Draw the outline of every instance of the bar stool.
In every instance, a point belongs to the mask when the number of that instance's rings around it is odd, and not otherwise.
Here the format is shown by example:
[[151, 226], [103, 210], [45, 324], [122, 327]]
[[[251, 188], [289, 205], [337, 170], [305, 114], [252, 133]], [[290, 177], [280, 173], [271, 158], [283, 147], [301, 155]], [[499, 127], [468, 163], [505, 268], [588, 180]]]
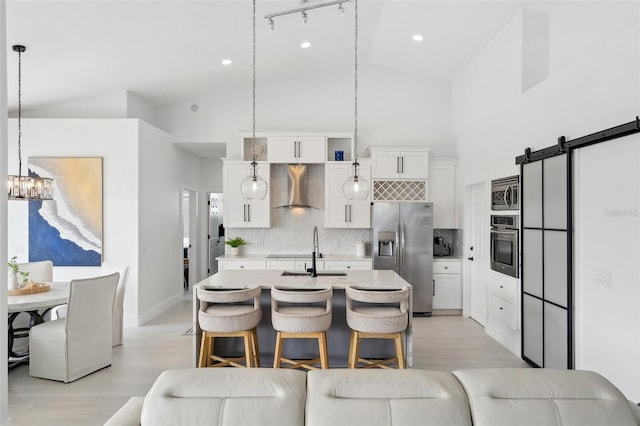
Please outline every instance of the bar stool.
[[[357, 368], [359, 363], [365, 363], [364, 368], [378, 367], [383, 368], [390, 368], [387, 364], [395, 362], [398, 368], [405, 368], [405, 362], [402, 335], [408, 324], [408, 308], [409, 288], [405, 287], [401, 289], [385, 290], [368, 290], [351, 287], [345, 288], [346, 296], [346, 315], [347, 323], [352, 330], [348, 364], [348, 368]], [[387, 359], [379, 360], [364, 359], [359, 357], [360, 340], [368, 338], [375, 339], [393, 339], [395, 343], [396, 357]]]
[[[272, 287], [271, 294], [271, 311], [273, 328], [277, 331], [275, 346], [273, 367], [278, 369], [283, 361], [289, 365], [284, 368], [295, 368], [318, 369], [313, 364], [320, 363], [322, 369], [329, 368], [326, 333], [332, 322], [332, 289], [308, 290], [285, 290]], [[282, 357], [282, 348], [283, 340], [288, 338], [314, 338], [318, 340], [319, 352], [319, 358], [308, 360], [295, 360]]]
[[[213, 289], [207, 289], [200, 286], [197, 290], [197, 296], [200, 301], [200, 308], [198, 314], [199, 325], [202, 330], [202, 336], [198, 367], [222, 367], [226, 366], [245, 367], [260, 366], [258, 343], [256, 328], [261, 319], [262, 313], [260, 303], [261, 288], [257, 286], [253, 288], [233, 290]], [[221, 338], [242, 337], [244, 341], [245, 355], [240, 357], [222, 357], [213, 353], [215, 338]], [[240, 304], [252, 300], [252, 304]], [[245, 365], [238, 363], [244, 359]], [[212, 365], [212, 360], [217, 362]]]

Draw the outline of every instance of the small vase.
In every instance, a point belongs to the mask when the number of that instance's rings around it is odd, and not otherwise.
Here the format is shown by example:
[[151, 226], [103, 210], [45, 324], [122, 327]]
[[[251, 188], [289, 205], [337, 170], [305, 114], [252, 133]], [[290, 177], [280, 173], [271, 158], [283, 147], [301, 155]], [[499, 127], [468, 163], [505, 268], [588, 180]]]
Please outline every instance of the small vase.
[[230, 246], [229, 249], [229, 255], [232, 256], [236, 256], [240, 254], [240, 247], [234, 247]]
[[18, 288], [18, 278], [16, 274], [12, 271], [9, 271], [8, 276], [8, 290], [17, 290]]

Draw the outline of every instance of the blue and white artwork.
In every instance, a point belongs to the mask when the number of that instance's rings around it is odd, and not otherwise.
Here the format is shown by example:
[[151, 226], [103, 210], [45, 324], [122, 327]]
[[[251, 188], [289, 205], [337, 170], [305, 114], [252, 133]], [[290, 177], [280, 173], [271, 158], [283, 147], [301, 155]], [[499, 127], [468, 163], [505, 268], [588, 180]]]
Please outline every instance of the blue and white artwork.
[[54, 178], [53, 200], [29, 201], [29, 261], [53, 260], [54, 266], [101, 266], [102, 255], [102, 157], [85, 158], [53, 157], [42, 158], [29, 158], [29, 175]]

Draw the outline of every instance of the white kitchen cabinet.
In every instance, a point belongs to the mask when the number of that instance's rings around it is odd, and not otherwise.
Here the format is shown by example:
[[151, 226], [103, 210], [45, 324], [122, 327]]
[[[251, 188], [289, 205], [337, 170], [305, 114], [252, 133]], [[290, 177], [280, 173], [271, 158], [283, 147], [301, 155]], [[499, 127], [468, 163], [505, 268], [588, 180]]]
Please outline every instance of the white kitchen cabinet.
[[266, 262], [263, 260], [237, 259], [218, 259], [218, 270], [262, 270], [266, 269]]
[[435, 159], [430, 161], [429, 165], [428, 194], [428, 201], [433, 202], [433, 227], [436, 229], [452, 229], [456, 228], [455, 200], [455, 189], [456, 159]]
[[[332, 228], [370, 228], [370, 219], [371, 189], [366, 200], [346, 200], [342, 191], [342, 186], [352, 172], [352, 168], [351, 164], [344, 164], [335, 162], [325, 164], [325, 227]], [[361, 177], [371, 184], [371, 179], [370, 172], [371, 168], [369, 159], [362, 159], [358, 170]]]
[[320, 136], [303, 136], [299, 137], [293, 136], [274, 136], [268, 138], [268, 158], [270, 163], [324, 163], [326, 156], [326, 137]]
[[361, 260], [324, 260], [324, 271], [338, 271], [361, 270], [372, 270], [372, 260], [368, 259]]
[[[270, 214], [271, 210], [270, 201], [270, 190], [264, 200], [245, 200], [242, 195], [240, 190], [241, 182], [252, 173], [252, 167], [247, 163], [238, 161], [236, 162], [225, 162], [223, 169], [223, 185], [225, 200], [223, 207], [224, 211], [225, 227], [230, 228], [270, 228]], [[270, 164], [259, 163], [257, 167], [258, 175], [269, 183], [270, 173]]]
[[374, 179], [428, 179], [429, 157], [429, 149], [425, 147], [409, 147], [375, 146], [369, 148], [371, 153], [372, 169], [372, 175]]
[[462, 309], [462, 281], [460, 271], [460, 261], [456, 259], [452, 260], [437, 260], [433, 262], [433, 278], [434, 282], [433, 309]]
[[[309, 256], [309, 259], [302, 260], [292, 259], [266, 260], [266, 269], [271, 270], [303, 271], [305, 271], [309, 268], [311, 268], [312, 262]], [[324, 262], [321, 260], [316, 260], [316, 270], [319, 271], [324, 270]]]

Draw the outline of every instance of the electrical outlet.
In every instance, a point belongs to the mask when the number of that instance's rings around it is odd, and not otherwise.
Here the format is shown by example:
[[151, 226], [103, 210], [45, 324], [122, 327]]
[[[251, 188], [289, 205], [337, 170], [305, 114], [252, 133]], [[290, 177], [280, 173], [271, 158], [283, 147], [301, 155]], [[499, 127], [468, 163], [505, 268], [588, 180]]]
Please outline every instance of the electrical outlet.
[[610, 269], [602, 268], [594, 268], [594, 282], [601, 285], [608, 286], [612, 286], [612, 272]]

